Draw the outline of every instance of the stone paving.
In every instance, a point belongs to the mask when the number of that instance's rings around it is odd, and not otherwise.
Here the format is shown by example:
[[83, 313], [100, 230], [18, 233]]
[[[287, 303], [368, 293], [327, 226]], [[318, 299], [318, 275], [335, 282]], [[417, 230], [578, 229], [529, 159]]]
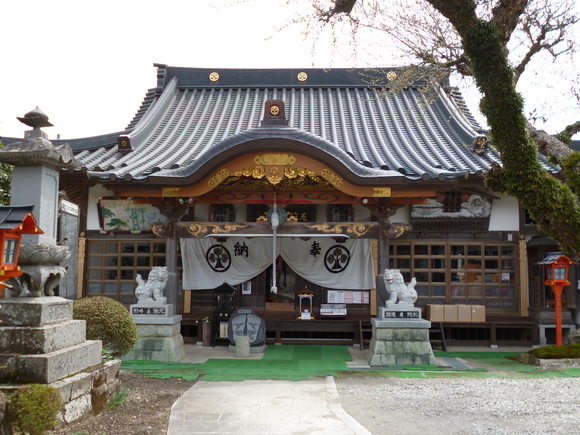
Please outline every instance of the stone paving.
[[[167, 435], [206, 434], [289, 434], [367, 435], [371, 433], [342, 409], [338, 399], [338, 394], [332, 376], [303, 381], [269, 380], [247, 380], [240, 382], [215, 382], [199, 381], [176, 402], [172, 409]], [[206, 348], [197, 345], [185, 344], [186, 356], [181, 362], [202, 363], [211, 358], [236, 358], [236, 354], [228, 351], [226, 347]], [[368, 365], [365, 359], [366, 351], [357, 351], [352, 348], [353, 360], [350, 364]], [[249, 359], [261, 359], [264, 354], [251, 354]]]
[[173, 406], [167, 435], [206, 434], [292, 434], [365, 435], [371, 433], [344, 411], [338, 400], [338, 395], [333, 378], [330, 377], [299, 381], [273, 380], [247, 380], [240, 382], [214, 382], [200, 381], [180, 398]]

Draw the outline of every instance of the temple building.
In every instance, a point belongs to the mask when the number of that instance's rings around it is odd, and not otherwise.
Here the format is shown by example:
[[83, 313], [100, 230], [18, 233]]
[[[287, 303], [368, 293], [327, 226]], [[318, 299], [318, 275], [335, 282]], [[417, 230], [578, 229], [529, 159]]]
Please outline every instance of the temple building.
[[[433, 304], [485, 306], [485, 320], [469, 325], [445, 323], [447, 339], [459, 344], [538, 344], [538, 324], [553, 324], [553, 300], [538, 262], [557, 246], [538, 232], [516, 199], [485, 189], [483, 173], [501, 158], [466, 107], [458, 91], [447, 84], [430, 96], [421, 80], [393, 93], [388, 87], [401, 72], [397, 69], [201, 69], [157, 65], [157, 86], [147, 91], [141, 106], [124, 131], [80, 139], [51, 141], [56, 145], [68, 142], [82, 167], [60, 171], [60, 189], [69, 201], [79, 206], [78, 297], [104, 295], [128, 305], [135, 302], [136, 274], [146, 278], [152, 266], [167, 266], [170, 278], [165, 295], [183, 317], [182, 334], [193, 341], [201, 338], [200, 321], [207, 316], [214, 321], [214, 335], [219, 339], [227, 312], [218, 311], [216, 289], [225, 283], [232, 289], [227, 308], [248, 307], [266, 321], [268, 343], [333, 343], [362, 344], [368, 339], [368, 323], [388, 297], [381, 276], [385, 269], [399, 269], [406, 283], [416, 278], [417, 307]], [[576, 288], [566, 288], [564, 322], [572, 324], [577, 302]], [[538, 155], [543, 165], [557, 177], [560, 169]]]

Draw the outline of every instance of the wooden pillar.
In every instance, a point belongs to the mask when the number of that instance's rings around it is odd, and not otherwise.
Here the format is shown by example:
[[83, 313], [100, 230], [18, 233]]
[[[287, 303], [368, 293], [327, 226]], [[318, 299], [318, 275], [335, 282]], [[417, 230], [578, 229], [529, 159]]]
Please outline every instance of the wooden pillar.
[[378, 260], [378, 270], [376, 286], [377, 290], [377, 306], [383, 307], [388, 297], [382, 277], [384, 270], [388, 268], [389, 264], [389, 238], [388, 231], [390, 227], [390, 221], [387, 219], [381, 219], [379, 222], [379, 233], [377, 254]]
[[83, 231], [78, 239], [77, 268], [77, 299], [81, 299], [83, 296], [83, 291], [84, 279], [86, 267], [85, 263], [86, 251], [86, 239], [85, 234]]
[[87, 291], [84, 290], [85, 282], [85, 278], [88, 272], [88, 265], [86, 261], [86, 243], [87, 245], [86, 237], [88, 209], [89, 187], [86, 183], [82, 187], [82, 199], [79, 205], [79, 224], [78, 228], [79, 232], [78, 245], [78, 249], [77, 253], [78, 257], [77, 262], [77, 300], [87, 295]]
[[177, 314], [178, 294], [178, 285], [177, 262], [177, 237], [175, 229], [175, 222], [171, 222], [171, 231], [169, 231], [166, 240], [166, 266], [168, 270], [168, 279], [165, 291], [165, 295], [168, 304], [173, 304], [173, 315]]
[[528, 270], [527, 245], [526, 241], [522, 239], [518, 242], [519, 266], [519, 286], [518, 290], [519, 294], [519, 305], [520, 303], [519, 312], [522, 317], [528, 317], [529, 313], [528, 308], [529, 304], [528, 277], [529, 277]]
[[[376, 277], [379, 273], [378, 262], [378, 239], [371, 239], [371, 250], [373, 261], [373, 268], [374, 274]], [[378, 306], [378, 298], [377, 294], [376, 283], [375, 284], [375, 288], [370, 289], [369, 301], [370, 301], [370, 316], [376, 316], [378, 311], [377, 304]]]
[[378, 259], [379, 273], [382, 274], [389, 266], [389, 238], [388, 231], [391, 225], [388, 219], [383, 220], [379, 221], [379, 228], [378, 251]]

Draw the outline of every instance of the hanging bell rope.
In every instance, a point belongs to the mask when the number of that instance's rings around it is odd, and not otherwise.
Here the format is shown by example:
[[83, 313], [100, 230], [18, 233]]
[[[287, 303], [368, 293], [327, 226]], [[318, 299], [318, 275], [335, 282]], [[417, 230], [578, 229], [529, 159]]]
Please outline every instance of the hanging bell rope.
[[277, 294], [276, 277], [276, 271], [277, 249], [277, 238], [276, 240], [277, 232], [277, 228], [280, 224], [276, 201], [276, 193], [274, 193], [274, 198], [273, 211], [271, 217], [271, 223], [273, 234], [273, 243], [272, 280], [272, 286], [270, 291], [275, 294]]

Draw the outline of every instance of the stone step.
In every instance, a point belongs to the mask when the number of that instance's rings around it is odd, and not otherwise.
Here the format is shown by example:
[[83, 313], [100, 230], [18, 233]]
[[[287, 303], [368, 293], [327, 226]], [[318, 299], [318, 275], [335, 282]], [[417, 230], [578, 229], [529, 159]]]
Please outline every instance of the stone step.
[[73, 310], [73, 301], [58, 297], [41, 297], [3, 298], [1, 303], [2, 307], [0, 311], [0, 323], [4, 326], [43, 326], [72, 320]]
[[2, 378], [11, 377], [13, 382], [32, 383], [51, 383], [101, 363], [102, 359], [102, 345], [100, 340], [95, 341], [88, 341], [71, 347], [46, 354], [38, 355], [30, 355], [0, 354], [0, 366], [7, 366], [2, 369]]
[[49, 353], [72, 346], [83, 343], [86, 338], [86, 321], [82, 320], [71, 320], [65, 322], [37, 327], [17, 327], [13, 326], [7, 327], [0, 327], [0, 353], [19, 354], [44, 354]]

